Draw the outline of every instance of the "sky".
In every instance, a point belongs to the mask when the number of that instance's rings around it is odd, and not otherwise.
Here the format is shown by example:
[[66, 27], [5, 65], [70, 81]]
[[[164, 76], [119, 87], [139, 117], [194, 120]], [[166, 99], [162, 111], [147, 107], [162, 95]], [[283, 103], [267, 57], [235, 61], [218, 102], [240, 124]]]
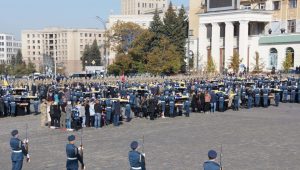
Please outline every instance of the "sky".
[[[106, 20], [110, 14], [120, 14], [120, 8], [121, 0], [0, 0], [0, 9], [1, 13], [0, 22], [0, 33], [8, 33], [16, 35], [17, 39], [20, 39], [21, 31], [27, 29], [42, 29], [46, 27], [53, 27], [76, 28], [103, 28], [102, 24], [96, 20], [96, 16], [100, 16], [102, 18]], [[188, 0], [172, 0], [174, 5], [181, 5], [188, 6]]]

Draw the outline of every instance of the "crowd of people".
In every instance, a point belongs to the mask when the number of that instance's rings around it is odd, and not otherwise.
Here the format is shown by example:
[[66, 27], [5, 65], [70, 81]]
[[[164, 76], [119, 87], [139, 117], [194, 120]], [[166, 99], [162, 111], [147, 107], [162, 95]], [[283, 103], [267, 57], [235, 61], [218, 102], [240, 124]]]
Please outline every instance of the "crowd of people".
[[1, 88], [0, 109], [1, 116], [13, 116], [20, 115], [21, 109], [17, 109], [19, 104], [15, 99], [13, 91], [21, 86], [26, 91], [21, 95], [34, 96], [25, 108], [25, 114], [27, 114], [32, 110], [37, 114], [41, 113], [41, 126], [48, 126], [52, 128], [60, 128], [68, 130], [76, 130], [86, 127], [92, 127], [99, 128], [111, 124], [118, 126], [125, 121], [129, 122], [133, 118], [147, 118], [151, 120], [159, 118], [182, 116], [182, 115], [189, 116], [191, 112], [197, 112], [202, 113], [219, 111], [223, 112], [229, 109], [238, 110], [241, 108], [263, 107], [267, 107], [271, 105], [278, 106], [280, 102], [296, 102], [300, 103], [300, 79], [293, 77], [279, 78], [275, 76], [247, 76], [241, 77], [230, 76], [226, 77], [205, 78], [193, 77], [151, 78], [139, 79], [128, 79], [124, 82], [117, 79], [73, 79], [56, 81], [50, 80], [39, 80], [33, 81], [24, 85], [19, 82], [12, 82], [9, 86]]

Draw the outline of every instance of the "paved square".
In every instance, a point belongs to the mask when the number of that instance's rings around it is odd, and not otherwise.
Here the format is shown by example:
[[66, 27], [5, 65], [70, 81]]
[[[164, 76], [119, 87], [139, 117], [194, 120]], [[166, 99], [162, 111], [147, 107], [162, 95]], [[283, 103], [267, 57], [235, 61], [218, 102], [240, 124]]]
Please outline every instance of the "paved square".
[[[129, 145], [132, 140], [138, 139], [141, 141], [142, 136], [145, 135], [145, 147], [147, 166], [147, 170], [191, 170], [202, 169], [202, 163], [207, 159], [206, 154], [209, 149], [215, 149], [219, 152], [221, 144], [223, 145], [223, 160], [224, 170], [298, 170], [300, 166], [300, 104], [281, 104], [280, 107], [256, 108], [249, 110], [241, 109], [239, 112], [229, 111], [223, 113], [207, 114], [193, 113], [190, 118], [181, 117], [161, 119], [153, 121], [142, 119], [134, 119], [131, 123], [126, 123], [119, 127], [108, 126], [101, 129], [88, 128], [84, 129], [84, 159], [88, 170], [124, 170], [129, 169], [127, 154], [129, 150]], [[0, 119], [0, 153], [1, 157], [0, 162], [1, 170], [7, 170], [11, 169], [9, 142], [11, 129], [18, 128], [22, 139], [25, 134], [25, 122], [28, 122], [29, 128], [29, 132], [31, 161], [29, 164], [24, 162], [24, 170], [60, 170], [65, 169], [65, 145], [67, 142], [67, 136], [73, 132], [63, 132], [59, 130], [51, 130], [47, 128], [40, 128], [39, 116], [25, 116], [14, 118], [4, 118]], [[79, 146], [80, 133], [74, 132], [77, 137], [77, 143]]]

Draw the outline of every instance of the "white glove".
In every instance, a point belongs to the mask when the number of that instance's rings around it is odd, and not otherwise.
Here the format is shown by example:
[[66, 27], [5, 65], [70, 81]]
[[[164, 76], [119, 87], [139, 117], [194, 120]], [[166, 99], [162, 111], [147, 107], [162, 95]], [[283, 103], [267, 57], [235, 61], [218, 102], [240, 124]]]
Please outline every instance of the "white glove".
[[28, 153], [26, 156], [28, 160], [29, 163], [30, 161], [30, 155]]
[[145, 153], [143, 153], [142, 154], [145, 158]]
[[24, 143], [28, 143], [30, 141], [28, 139], [24, 139], [23, 142]]

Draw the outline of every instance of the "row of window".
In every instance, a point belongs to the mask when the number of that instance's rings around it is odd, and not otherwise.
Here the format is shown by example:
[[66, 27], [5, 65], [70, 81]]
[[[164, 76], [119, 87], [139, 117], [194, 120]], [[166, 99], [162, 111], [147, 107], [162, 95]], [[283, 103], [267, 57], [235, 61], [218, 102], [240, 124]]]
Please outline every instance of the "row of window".
[[67, 37], [67, 33], [59, 33], [57, 34], [27, 34], [27, 38], [36, 38], [34, 37], [41, 38], [39, 37], [46, 38], [50, 38], [50, 39], [54, 38]]
[[11, 36], [0, 36], [0, 40], [6, 40], [4, 39], [9, 40], [13, 40], [13, 37]]
[[[273, 10], [280, 10], [281, 8], [281, 1], [273, 1]], [[289, 0], [289, 8], [297, 8], [297, 0]]]
[[80, 33], [80, 37], [93, 37], [91, 36], [96, 37], [97, 37], [97, 34], [98, 36], [98, 37], [102, 37], [102, 34], [98, 34], [87, 33]]
[[[138, 4], [138, 8], [142, 7], [143, 8], [147, 8], [147, 3], [142, 3], [142, 4], [141, 6], [139, 2]], [[148, 7], [150, 8], [154, 8], [154, 4], [155, 3], [149, 3]], [[156, 2], [155, 6], [157, 6], [155, 8], [158, 8], [158, 4]], [[163, 4], [163, 9], [165, 6], [165, 4]]]
[[[27, 55], [39, 55], [43, 54], [39, 51], [38, 52], [34, 51], [33, 52], [29, 51], [28, 50]], [[68, 54], [67, 51], [57, 51], [56, 54], [59, 55], [67, 55]], [[53, 56], [53, 52], [47, 53], [49, 52], [46, 52], [47, 56], [48, 54], [52, 54]]]

